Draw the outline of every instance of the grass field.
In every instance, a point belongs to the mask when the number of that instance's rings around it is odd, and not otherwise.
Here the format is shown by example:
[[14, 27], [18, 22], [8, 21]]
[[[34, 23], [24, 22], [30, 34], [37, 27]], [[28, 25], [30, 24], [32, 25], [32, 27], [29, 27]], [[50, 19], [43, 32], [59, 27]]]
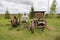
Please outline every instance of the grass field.
[[42, 33], [39, 29], [35, 29], [35, 33], [33, 34], [29, 31], [26, 29], [21, 30], [23, 29], [19, 30], [21, 31], [16, 31], [16, 28], [15, 28], [11, 30], [8, 29], [11, 27], [9, 20], [10, 22], [10, 19], [0, 19], [0, 40], [60, 40], [60, 19], [45, 19], [47, 20], [47, 24], [51, 30], [49, 32], [46, 28], [45, 31]]

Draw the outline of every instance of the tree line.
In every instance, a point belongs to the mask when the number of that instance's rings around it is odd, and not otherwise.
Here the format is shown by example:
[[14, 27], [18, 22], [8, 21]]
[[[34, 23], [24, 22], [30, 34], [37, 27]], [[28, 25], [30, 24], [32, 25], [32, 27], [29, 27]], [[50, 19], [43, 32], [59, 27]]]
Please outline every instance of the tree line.
[[[49, 13], [47, 14], [46, 15], [47, 18], [48, 16], [52, 18], [54, 18], [55, 17], [57, 4], [56, 0], [53, 0], [53, 1], [50, 8], [50, 15]], [[30, 13], [29, 17], [32, 19], [33, 19], [35, 14], [34, 13], [34, 9], [33, 4], [30, 11]], [[10, 17], [11, 19], [10, 14], [8, 10], [6, 10], [5, 14], [5, 18], [8, 19], [10, 19]], [[21, 17], [20, 13], [18, 13], [17, 17]], [[60, 15], [57, 16], [59, 19]]]

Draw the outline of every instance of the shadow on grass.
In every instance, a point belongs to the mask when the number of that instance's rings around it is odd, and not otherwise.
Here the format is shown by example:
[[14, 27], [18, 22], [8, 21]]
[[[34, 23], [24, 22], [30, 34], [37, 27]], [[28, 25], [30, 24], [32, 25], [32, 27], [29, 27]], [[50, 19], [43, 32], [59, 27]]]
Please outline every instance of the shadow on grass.
[[0, 26], [10, 26], [10, 24], [0, 24]]
[[10, 26], [10, 24], [6, 24], [5, 26]]
[[58, 36], [54, 39], [56, 40], [60, 40], [60, 36]]

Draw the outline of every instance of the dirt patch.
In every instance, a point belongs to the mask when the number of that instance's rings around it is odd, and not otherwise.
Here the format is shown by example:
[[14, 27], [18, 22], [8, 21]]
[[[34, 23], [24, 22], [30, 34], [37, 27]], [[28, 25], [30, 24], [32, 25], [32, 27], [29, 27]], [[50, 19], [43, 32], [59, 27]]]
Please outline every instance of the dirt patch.
[[47, 26], [47, 29], [50, 31], [52, 31], [56, 29], [52, 26]]

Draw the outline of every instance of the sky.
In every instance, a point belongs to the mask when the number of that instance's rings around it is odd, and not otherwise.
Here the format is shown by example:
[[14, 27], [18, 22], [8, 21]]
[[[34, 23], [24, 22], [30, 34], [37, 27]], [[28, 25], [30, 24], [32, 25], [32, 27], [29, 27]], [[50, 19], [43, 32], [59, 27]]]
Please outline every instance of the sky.
[[[48, 12], [49, 11], [48, 6], [48, 0], [0, 0], [0, 13], [4, 14], [7, 8], [11, 14], [13, 13], [17, 14], [15, 13], [29, 13], [32, 5], [33, 5], [33, 6], [36, 12], [37, 11], [44, 11]], [[60, 5], [59, 4], [60, 0], [57, 0], [57, 11], [56, 9], [57, 13], [60, 13]], [[54, 0], [49, 0], [49, 7], [51, 7], [52, 1]]]

